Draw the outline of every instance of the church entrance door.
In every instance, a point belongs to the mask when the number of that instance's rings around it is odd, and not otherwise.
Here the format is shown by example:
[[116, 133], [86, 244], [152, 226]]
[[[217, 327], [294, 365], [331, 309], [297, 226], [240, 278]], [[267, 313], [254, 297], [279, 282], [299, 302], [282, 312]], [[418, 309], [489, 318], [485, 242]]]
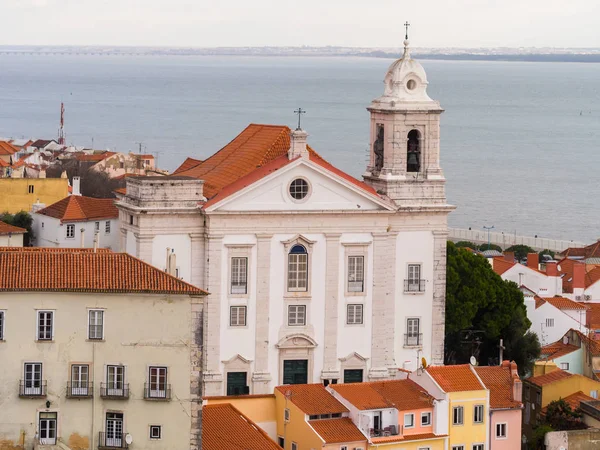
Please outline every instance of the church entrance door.
[[302, 359], [304, 360], [284, 360], [283, 365], [283, 384], [304, 384], [308, 383], [308, 360]]

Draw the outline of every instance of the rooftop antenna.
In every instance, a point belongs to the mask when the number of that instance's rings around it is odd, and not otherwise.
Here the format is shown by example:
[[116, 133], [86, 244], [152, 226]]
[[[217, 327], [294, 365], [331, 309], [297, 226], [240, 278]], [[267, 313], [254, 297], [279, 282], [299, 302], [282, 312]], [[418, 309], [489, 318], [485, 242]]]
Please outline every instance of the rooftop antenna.
[[301, 130], [301, 115], [306, 113], [306, 111], [299, 107], [298, 109], [293, 112], [298, 115], [298, 125], [296, 130]]
[[58, 144], [61, 145], [65, 145], [65, 141], [64, 126], [64, 111], [65, 111], [63, 102], [61, 102], [60, 119], [60, 124], [58, 132]]
[[142, 152], [142, 150], [143, 142], [136, 142], [137, 145], [138, 143], [139, 154], [143, 153]]

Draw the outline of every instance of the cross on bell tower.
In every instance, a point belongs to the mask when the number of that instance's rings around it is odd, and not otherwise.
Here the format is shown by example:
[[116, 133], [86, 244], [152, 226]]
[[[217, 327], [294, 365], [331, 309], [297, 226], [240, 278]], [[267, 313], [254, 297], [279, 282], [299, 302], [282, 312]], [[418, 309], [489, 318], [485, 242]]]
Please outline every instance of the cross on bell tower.
[[410, 26], [410, 24], [407, 20], [404, 25], [405, 29], [405, 40], [408, 40], [408, 29]]
[[293, 112], [298, 115], [298, 125], [296, 129], [297, 130], [301, 130], [301, 115], [306, 113], [306, 111], [299, 107], [298, 109]]

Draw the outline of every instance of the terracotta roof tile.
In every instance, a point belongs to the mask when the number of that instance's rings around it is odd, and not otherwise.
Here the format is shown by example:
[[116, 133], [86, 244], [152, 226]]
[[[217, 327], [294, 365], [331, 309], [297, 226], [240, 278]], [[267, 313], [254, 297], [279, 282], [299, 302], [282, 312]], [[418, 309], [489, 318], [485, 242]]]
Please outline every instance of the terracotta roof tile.
[[600, 356], [600, 341], [598, 341], [591, 339], [583, 333], [578, 330], [572, 329], [569, 330], [577, 334], [584, 345], [587, 347], [587, 351], [593, 356]]
[[477, 377], [472, 371], [470, 365], [465, 364], [463, 365], [437, 366], [429, 366], [426, 370], [440, 386], [445, 392], [469, 391], [484, 390], [485, 388], [480, 382]]
[[592, 285], [600, 280], [600, 266], [598, 266], [586, 273], [585, 282], [585, 287], [588, 288]]
[[207, 405], [203, 407], [202, 414], [202, 446], [203, 450], [282, 450], [274, 441], [273, 442], [263, 430], [232, 405], [228, 403], [223, 404]]
[[99, 248], [95, 250], [92, 248], [76, 248], [54, 247], [0, 247], [0, 252], [17, 252], [21, 253], [25, 252], [46, 253], [112, 253], [111, 249], [105, 248]]
[[0, 291], [11, 291], [15, 292], [28, 291], [86, 292], [117, 293], [182, 294], [197, 295], [206, 295], [205, 291], [180, 280], [126, 253], [98, 252], [86, 252], [76, 249], [57, 251], [41, 248], [17, 249], [11, 248], [0, 248]]
[[4, 141], [0, 141], [0, 155], [8, 155], [8, 156], [12, 155], [17, 152], [18, 152], [18, 148], [17, 148], [8, 142]]
[[374, 437], [371, 438], [371, 442], [374, 444], [380, 444], [394, 442], [411, 442], [429, 439], [442, 438], [449, 436], [447, 435], [437, 435], [433, 433], [422, 433], [420, 434], [413, 434], [402, 436], [396, 436]]
[[84, 162], [99, 162], [112, 156], [116, 154], [115, 152], [105, 151], [106, 152], [90, 154], [78, 153], [74, 153], [74, 158], [79, 161]]
[[567, 298], [559, 296], [553, 297], [542, 297], [542, 301], [549, 303], [555, 307], [561, 310], [586, 310], [588, 309], [586, 305], [581, 303], [576, 302]]
[[546, 374], [533, 377], [524, 380], [530, 383], [540, 387], [574, 376], [570, 373], [559, 369], [553, 371]]
[[335, 390], [340, 395], [360, 410], [366, 410], [384, 408], [395, 408], [401, 411], [405, 410], [427, 408], [433, 406], [433, 398], [422, 388], [411, 380], [406, 379], [404, 380], [395, 380], [372, 382], [355, 383], [331, 385], [331, 389]]
[[587, 303], [589, 310], [587, 314], [587, 327], [593, 330], [600, 330], [600, 303]]
[[507, 271], [515, 265], [516, 265], [516, 263], [507, 261], [504, 257], [494, 257], [493, 260], [493, 270], [499, 275], [501, 275]]
[[11, 165], [7, 162], [3, 161], [5, 160], [0, 159], [0, 167], [10, 167]]
[[563, 344], [562, 339], [558, 341], [551, 344], [546, 345], [541, 348], [541, 356], [546, 360], [551, 361], [571, 353], [581, 348], [577, 346], [572, 344]]
[[348, 442], [367, 441], [366, 437], [361, 432], [354, 424], [350, 418], [336, 418], [332, 419], [315, 420], [307, 422], [323, 440], [325, 444], [343, 443]]
[[191, 169], [201, 164], [203, 161], [201, 160], [188, 157], [173, 173], [173, 175], [177, 175], [177, 174]]
[[587, 258], [596, 257], [600, 257], [600, 240], [596, 242], [582, 248], [568, 248], [560, 253], [563, 257], [583, 257]]
[[118, 210], [114, 204], [114, 199], [100, 199], [75, 195], [71, 195], [47, 207], [36, 212], [40, 214], [59, 219], [63, 222], [75, 222], [96, 220], [103, 219], [114, 219], [118, 217]]
[[306, 414], [310, 415], [329, 414], [349, 412], [347, 408], [334, 398], [332, 394], [327, 391], [323, 385], [319, 384], [282, 385], [275, 388], [284, 395], [289, 395], [289, 400]]
[[56, 141], [52, 140], [47, 140], [39, 139], [31, 143], [31, 146], [38, 148], [42, 148], [46, 146], [52, 142], [56, 143]]
[[522, 404], [518, 401], [513, 400], [513, 380], [511, 374], [511, 368], [508, 366], [478, 366], [474, 369], [490, 392], [490, 407], [499, 409], [510, 408], [520, 408]]
[[[578, 391], [566, 397], [562, 398], [571, 408], [573, 410], [579, 409], [581, 401], [594, 401], [597, 400], [585, 394], [581, 391]], [[544, 415], [547, 411], [547, 406], [541, 409]]]
[[1, 221], [0, 222], [0, 235], [5, 235], [11, 233], [15, 233], [19, 234], [23, 233], [27, 233], [26, 229], [14, 226]]

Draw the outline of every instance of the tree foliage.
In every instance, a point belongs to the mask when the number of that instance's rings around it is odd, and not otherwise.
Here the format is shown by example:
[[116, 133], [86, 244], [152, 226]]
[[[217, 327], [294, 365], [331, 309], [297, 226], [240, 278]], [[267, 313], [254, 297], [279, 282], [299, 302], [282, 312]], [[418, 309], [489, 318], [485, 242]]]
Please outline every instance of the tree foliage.
[[515, 256], [515, 258], [519, 261], [524, 260], [522, 259], [526, 258], [529, 253], [536, 253], [534, 249], [526, 245], [514, 245], [506, 249], [507, 252], [514, 252]]
[[488, 246], [488, 243], [484, 243], [484, 244], [479, 245], [478, 249], [483, 252], [489, 249], [490, 250], [495, 250], [501, 252], [503, 251], [501, 247], [498, 245], [490, 243]]
[[67, 176], [71, 183], [74, 176], [80, 176], [80, 195], [97, 198], [115, 198], [113, 191], [116, 189], [124, 186], [125, 181], [112, 179], [106, 173], [99, 171], [90, 169], [85, 166], [79, 164], [74, 160], [65, 160], [59, 165], [53, 166], [47, 170], [47, 177], [52, 178], [60, 177], [63, 171], [67, 171]]
[[523, 295], [515, 283], [502, 280], [494, 271], [484, 257], [457, 247], [449, 241], [447, 255], [446, 326], [445, 359], [447, 364], [466, 363], [473, 354], [481, 364], [487, 364], [497, 361], [499, 354], [499, 340], [503, 338], [505, 349], [503, 357], [517, 362], [521, 374], [527, 373], [540, 353], [540, 347], [536, 334], [526, 333], [531, 324], [527, 318]]
[[0, 221], [1, 221], [14, 226], [26, 229], [27, 233], [24, 235], [23, 244], [25, 246], [30, 246], [34, 238], [34, 235], [32, 229], [33, 218], [29, 213], [24, 211], [20, 211], [19, 213], [13, 214], [6, 212], [0, 215]]
[[557, 431], [587, 429], [587, 425], [583, 421], [583, 415], [579, 409], [573, 410], [565, 400], [561, 398], [561, 399], [553, 401], [548, 404], [545, 419], [545, 423]]
[[528, 448], [531, 450], [541, 450], [545, 449], [544, 441], [546, 433], [554, 431], [552, 427], [544, 423], [542, 423], [535, 427], [533, 431], [533, 435], [532, 439], [528, 444]]
[[539, 252], [540, 261], [541, 260], [544, 255], [550, 255], [553, 259], [555, 256], [555, 252], [551, 250], [547, 249], [545, 249]]
[[456, 242], [454, 245], [459, 248], [469, 248], [475, 250], [479, 249], [478, 248], [478, 245], [472, 242], [468, 241], [458, 241], [460, 242]]

